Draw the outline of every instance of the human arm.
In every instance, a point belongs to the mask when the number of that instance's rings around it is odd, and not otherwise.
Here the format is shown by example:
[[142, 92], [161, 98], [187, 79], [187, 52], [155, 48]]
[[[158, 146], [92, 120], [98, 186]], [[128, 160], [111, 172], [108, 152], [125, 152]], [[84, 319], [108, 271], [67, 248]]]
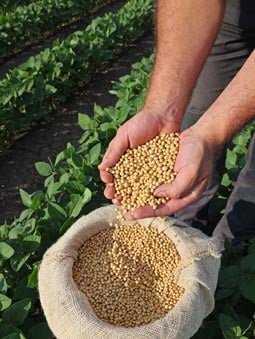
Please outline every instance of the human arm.
[[[164, 215], [171, 214], [189, 205], [190, 201], [199, 199], [210, 177], [213, 163], [218, 154], [224, 145], [239, 131], [248, 123], [255, 118], [255, 81], [254, 77], [255, 67], [255, 52], [253, 52], [237, 74], [222, 93], [197, 122], [190, 128], [184, 131], [181, 135], [180, 150], [176, 162], [175, 169], [178, 173], [174, 182], [169, 185], [162, 185], [155, 190], [155, 196], [160, 195], [168, 196], [172, 198], [169, 203], [157, 210], [153, 215]], [[134, 217], [145, 217], [147, 214], [152, 215], [151, 211], [141, 210], [135, 212]], [[193, 192], [196, 194], [189, 194]]]
[[[199, 73], [202, 67], [220, 27], [224, 12], [225, 5], [225, 1], [217, 0], [208, 1], [202, 0], [196, 0], [192, 1], [188, 0], [181, 1], [167, 0], [159, 0], [157, 8], [157, 18], [156, 22], [157, 40], [157, 50], [155, 63], [147, 98], [143, 109], [136, 116], [120, 127], [115, 138], [111, 142], [102, 162], [99, 167], [102, 180], [106, 183], [112, 182], [112, 176], [106, 172], [106, 167], [112, 167], [119, 159], [122, 154], [129, 148], [133, 148], [147, 141], [160, 133], [179, 131], [182, 118], [184, 111]], [[114, 192], [111, 186], [106, 185], [105, 196], [112, 199]]]

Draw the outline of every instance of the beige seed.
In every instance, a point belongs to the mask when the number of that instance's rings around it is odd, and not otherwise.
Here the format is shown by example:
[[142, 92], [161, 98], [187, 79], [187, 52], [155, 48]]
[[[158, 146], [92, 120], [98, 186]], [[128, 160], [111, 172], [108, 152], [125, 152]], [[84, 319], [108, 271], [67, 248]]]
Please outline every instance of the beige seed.
[[175, 305], [184, 293], [184, 289], [176, 284], [176, 280], [175, 269], [180, 261], [180, 257], [174, 243], [163, 233], [159, 233], [157, 229], [151, 227], [147, 228], [137, 223], [133, 225], [119, 225], [113, 228], [105, 229], [89, 239], [79, 250], [78, 257], [73, 266], [73, 277], [78, 287], [87, 297], [92, 307], [99, 318], [114, 325], [119, 326], [131, 327], [146, 324], [165, 316]]
[[177, 173], [174, 170], [174, 164], [179, 148], [179, 133], [170, 133], [157, 136], [144, 144], [132, 149], [128, 149], [115, 166], [109, 170], [113, 175], [114, 179], [115, 197], [120, 196], [122, 197], [122, 205], [126, 211], [132, 210], [149, 204], [155, 210], [160, 203], [165, 203], [170, 198], [160, 199], [156, 198], [153, 194], [155, 189], [160, 185], [164, 183], [171, 183], [175, 178]]

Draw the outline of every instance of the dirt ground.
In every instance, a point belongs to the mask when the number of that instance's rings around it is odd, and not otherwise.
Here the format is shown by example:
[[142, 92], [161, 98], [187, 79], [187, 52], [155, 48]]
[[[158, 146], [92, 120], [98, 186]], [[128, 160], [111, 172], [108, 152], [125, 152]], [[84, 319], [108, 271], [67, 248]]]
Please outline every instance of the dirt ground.
[[[134, 43], [113, 62], [108, 68], [97, 73], [91, 83], [83, 88], [74, 96], [72, 96], [60, 110], [54, 113], [54, 119], [50, 122], [35, 127], [30, 131], [15, 142], [9, 153], [0, 158], [0, 226], [4, 221], [11, 222], [16, 216], [17, 218], [24, 207], [21, 202], [19, 194], [20, 187], [30, 193], [43, 188], [43, 184], [44, 178], [39, 176], [35, 170], [34, 163], [38, 161], [47, 161], [49, 158], [54, 159], [57, 154], [66, 147], [67, 141], [75, 145], [83, 132], [77, 122], [77, 113], [80, 112], [89, 114], [93, 114], [93, 105], [96, 103], [104, 107], [115, 104], [116, 98], [107, 92], [112, 88], [112, 83], [121, 76], [130, 73], [132, 63], [139, 61], [144, 56], [149, 56], [154, 48], [154, 37], [153, 33], [148, 33]], [[35, 49], [25, 50], [26, 56], [22, 53], [18, 55], [11, 61], [0, 67], [0, 75], [3, 76], [6, 70], [15, 66], [15, 60], [18, 65], [22, 59], [26, 59], [28, 53], [35, 53]], [[43, 48], [42, 43], [39, 48]]]

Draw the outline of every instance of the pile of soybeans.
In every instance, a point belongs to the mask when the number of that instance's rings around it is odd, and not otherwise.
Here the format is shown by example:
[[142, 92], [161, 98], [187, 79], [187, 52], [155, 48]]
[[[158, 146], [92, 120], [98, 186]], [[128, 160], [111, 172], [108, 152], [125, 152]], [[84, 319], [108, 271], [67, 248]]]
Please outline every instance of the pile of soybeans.
[[104, 230], [95, 235], [85, 242], [78, 252], [78, 257], [73, 266], [73, 277], [78, 287], [87, 297], [95, 313], [101, 320], [117, 326], [132, 327], [147, 324], [165, 316], [175, 305], [184, 293], [184, 289], [176, 284], [177, 278], [174, 271], [180, 261], [180, 257], [174, 244], [164, 233], [159, 233], [156, 228], [142, 226], [137, 223], [133, 225], [118, 225]]
[[153, 193], [156, 188], [162, 184], [167, 183], [171, 183], [175, 178], [176, 174], [174, 170], [175, 161], [179, 150], [179, 133], [170, 133], [157, 136], [144, 144], [132, 149], [128, 149], [125, 154], [123, 154], [117, 164], [114, 167], [106, 169], [113, 175], [113, 183], [115, 190], [115, 197], [121, 197], [121, 204], [126, 211], [132, 211], [137, 208], [149, 205], [154, 209], [159, 205], [167, 202], [168, 197], [159, 198], [154, 196]]

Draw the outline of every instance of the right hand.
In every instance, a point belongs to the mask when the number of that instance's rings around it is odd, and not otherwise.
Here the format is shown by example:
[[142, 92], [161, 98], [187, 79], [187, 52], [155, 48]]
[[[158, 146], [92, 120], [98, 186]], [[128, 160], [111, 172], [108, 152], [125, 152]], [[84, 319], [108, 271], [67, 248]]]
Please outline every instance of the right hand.
[[113, 167], [119, 160], [122, 155], [126, 152], [128, 148], [134, 148], [145, 143], [158, 135], [164, 133], [179, 132], [180, 124], [171, 117], [171, 115], [165, 113], [158, 113], [151, 109], [145, 108], [138, 113], [119, 128], [116, 135], [110, 143], [101, 163], [98, 167], [99, 168], [102, 181], [106, 183], [104, 194], [107, 198], [113, 200], [113, 203], [120, 203], [120, 199], [114, 199], [114, 186], [110, 185], [113, 181], [113, 177], [106, 169]]

